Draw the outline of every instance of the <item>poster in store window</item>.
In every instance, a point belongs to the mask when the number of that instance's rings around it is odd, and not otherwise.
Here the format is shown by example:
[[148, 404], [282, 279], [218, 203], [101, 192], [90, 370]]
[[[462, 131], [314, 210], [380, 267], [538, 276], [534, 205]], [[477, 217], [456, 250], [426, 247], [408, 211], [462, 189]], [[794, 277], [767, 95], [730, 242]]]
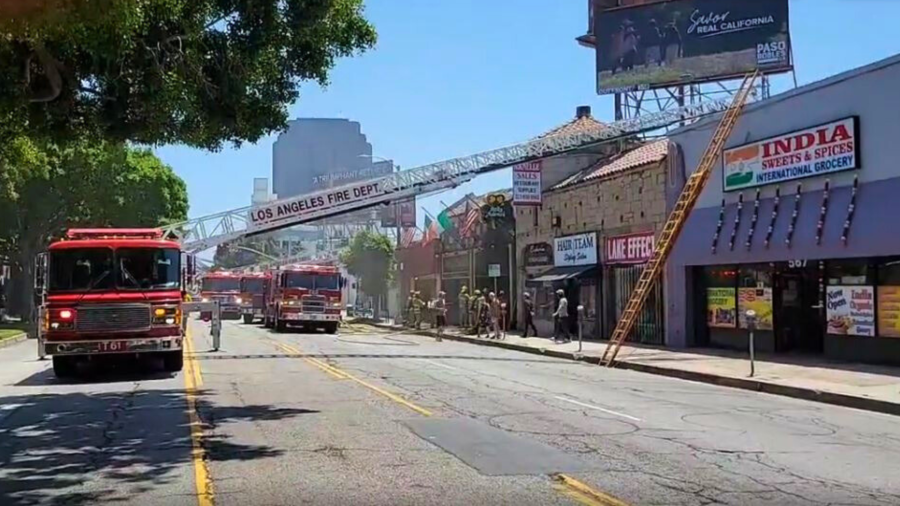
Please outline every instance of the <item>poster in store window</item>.
[[878, 286], [877, 306], [878, 312], [878, 335], [881, 337], [900, 337], [900, 286]]
[[875, 311], [874, 286], [829, 286], [826, 291], [827, 333], [838, 335], [875, 336]]
[[707, 318], [709, 327], [728, 328], [735, 328], [737, 323], [736, 318], [736, 288], [707, 288]]
[[740, 327], [745, 329], [748, 328], [746, 314], [747, 310], [753, 310], [756, 314], [756, 328], [760, 330], [771, 330], [774, 328], [773, 323], [773, 315], [772, 292], [772, 288], [758, 288], [747, 287], [738, 289], [738, 316]]

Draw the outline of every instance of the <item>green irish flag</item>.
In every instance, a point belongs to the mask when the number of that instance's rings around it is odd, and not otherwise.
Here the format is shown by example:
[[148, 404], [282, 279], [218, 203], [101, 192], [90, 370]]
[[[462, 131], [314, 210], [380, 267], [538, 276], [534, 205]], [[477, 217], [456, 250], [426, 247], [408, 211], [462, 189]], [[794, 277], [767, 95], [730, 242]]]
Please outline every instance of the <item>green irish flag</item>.
[[453, 224], [449, 216], [448, 209], [446, 209], [438, 214], [437, 219], [437, 223], [438, 229], [441, 234], [453, 228]]

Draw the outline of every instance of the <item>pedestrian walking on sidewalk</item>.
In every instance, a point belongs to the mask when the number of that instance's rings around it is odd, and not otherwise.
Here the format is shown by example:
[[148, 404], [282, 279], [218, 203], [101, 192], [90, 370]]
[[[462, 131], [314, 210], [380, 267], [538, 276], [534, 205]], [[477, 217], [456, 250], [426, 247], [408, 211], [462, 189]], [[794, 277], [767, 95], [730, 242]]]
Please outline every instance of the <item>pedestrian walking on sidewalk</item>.
[[505, 339], [507, 331], [509, 325], [508, 316], [508, 311], [507, 300], [505, 292], [501, 290], [498, 295], [500, 310], [500, 321], [501, 339]]
[[489, 322], [488, 337], [492, 339], [500, 339], [500, 323], [501, 312], [499, 298], [491, 291], [488, 296], [488, 304]]
[[[565, 293], [562, 289], [558, 289], [556, 293], [558, 297], [558, 304], [553, 316], [555, 325], [554, 342], [566, 342], [570, 341], [569, 328], [568, 302]], [[563, 339], [559, 338], [562, 333]]]
[[446, 296], [445, 292], [441, 291], [438, 294], [438, 298], [434, 301], [433, 306], [435, 313], [435, 319], [437, 331], [436, 341], [442, 341], [442, 337], [446, 323], [446, 312], [447, 310], [445, 296]]
[[534, 323], [535, 309], [534, 303], [529, 292], [523, 292], [523, 303], [525, 323], [523, 337], [527, 339], [529, 327], [533, 330], [534, 337], [539, 337], [536, 327]]
[[461, 288], [458, 298], [459, 318], [458, 324], [461, 329], [465, 329], [469, 323], [468, 319], [469, 309], [469, 298], [467, 286], [463, 285]]
[[479, 290], [475, 290], [470, 306], [471, 310], [470, 320], [476, 337], [480, 337], [480, 333], [482, 325], [482, 307], [485, 303], [483, 293]]

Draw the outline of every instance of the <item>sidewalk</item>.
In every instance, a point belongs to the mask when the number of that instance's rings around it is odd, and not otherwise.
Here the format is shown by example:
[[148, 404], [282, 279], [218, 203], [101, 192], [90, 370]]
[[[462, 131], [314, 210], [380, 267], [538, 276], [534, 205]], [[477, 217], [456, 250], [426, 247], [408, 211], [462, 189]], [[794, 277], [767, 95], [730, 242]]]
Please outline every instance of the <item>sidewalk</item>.
[[[749, 377], [749, 359], [747, 354], [725, 350], [699, 348], [679, 350], [637, 345], [623, 345], [617, 357], [616, 367], [689, 380], [757, 391], [896, 415], [900, 415], [900, 368], [872, 365], [835, 362], [808, 356], [774, 355], [757, 355], [754, 378]], [[491, 340], [460, 334], [457, 328], [449, 327], [443, 338], [562, 358], [598, 363], [607, 345], [606, 341], [584, 341], [582, 352], [578, 353], [578, 341], [557, 345], [547, 338], [523, 338], [517, 334], [509, 334], [504, 341]], [[400, 330], [405, 328], [396, 325], [374, 324], [378, 326]], [[433, 336], [431, 329], [416, 332], [424, 335]]]

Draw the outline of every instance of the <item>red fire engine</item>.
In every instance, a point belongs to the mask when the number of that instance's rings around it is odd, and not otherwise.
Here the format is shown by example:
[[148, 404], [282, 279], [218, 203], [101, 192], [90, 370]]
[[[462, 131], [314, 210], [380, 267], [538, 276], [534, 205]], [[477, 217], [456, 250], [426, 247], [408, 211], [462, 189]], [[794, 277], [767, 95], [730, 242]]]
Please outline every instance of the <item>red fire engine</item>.
[[336, 333], [341, 317], [341, 312], [343, 308], [342, 291], [343, 280], [337, 267], [326, 265], [295, 265], [282, 268], [271, 272], [271, 280], [267, 294], [265, 314], [265, 325], [279, 332], [284, 331], [289, 326], [300, 326], [308, 329], [321, 328], [330, 333]]
[[251, 324], [257, 318], [262, 318], [265, 307], [266, 292], [271, 278], [269, 273], [244, 273], [241, 278], [240, 285], [240, 290], [241, 310], [245, 324]]
[[[226, 272], [208, 272], [202, 277], [200, 293], [201, 302], [207, 302], [218, 301], [222, 319], [240, 319], [242, 299], [241, 294], [241, 274]], [[201, 318], [208, 321], [212, 315], [208, 312], [201, 312]]]
[[163, 239], [163, 231], [156, 229], [72, 229], [67, 232], [65, 239], [50, 244], [48, 254], [40, 255], [36, 287], [44, 296], [43, 301], [40, 344], [43, 354], [52, 356], [54, 373], [59, 377], [71, 376], [77, 372], [78, 362], [95, 359], [100, 355], [155, 355], [161, 357], [166, 371], [180, 371], [183, 365], [183, 351], [182, 308], [184, 276], [180, 244]]

